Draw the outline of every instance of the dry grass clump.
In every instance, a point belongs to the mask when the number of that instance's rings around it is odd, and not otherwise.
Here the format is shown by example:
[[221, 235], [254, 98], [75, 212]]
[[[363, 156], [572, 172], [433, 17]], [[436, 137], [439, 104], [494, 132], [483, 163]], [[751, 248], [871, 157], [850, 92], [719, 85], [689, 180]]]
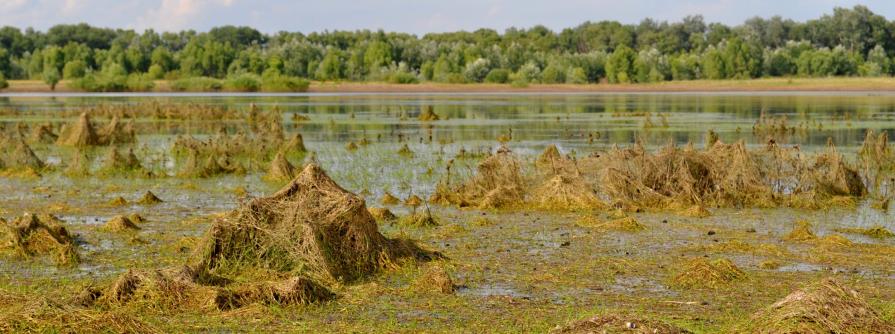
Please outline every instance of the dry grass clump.
[[817, 236], [812, 232], [810, 223], [806, 221], [797, 221], [795, 226], [785, 237], [784, 235], [784, 240], [788, 241], [799, 242], [804, 242], [816, 240]]
[[402, 156], [407, 157], [412, 157], [414, 154], [414, 152], [409, 148], [408, 144], [405, 143], [398, 151], [397, 153]]
[[734, 263], [727, 259], [721, 258], [711, 261], [705, 258], [696, 258], [689, 262], [684, 270], [673, 277], [671, 283], [677, 287], [690, 289], [695, 288], [709, 288], [713, 289], [726, 286], [736, 281], [747, 279], [746, 273], [739, 269]]
[[52, 144], [58, 139], [58, 135], [53, 132], [52, 125], [47, 123], [34, 126], [28, 136], [28, 141], [32, 143], [48, 144]]
[[367, 209], [376, 221], [393, 221], [397, 220], [397, 216], [386, 208], [379, 208], [371, 207]]
[[683, 334], [691, 332], [657, 320], [644, 319], [636, 317], [628, 317], [617, 315], [600, 315], [588, 319], [576, 321], [564, 326], [558, 326], [550, 331], [551, 334], [592, 334], [599, 333], [603, 334], [632, 333], [652, 334], [656, 333], [669, 334]]
[[423, 122], [436, 121], [440, 120], [440, 117], [433, 111], [434, 107], [428, 105], [423, 107], [418, 117], [418, 120]]
[[423, 203], [422, 199], [418, 196], [414, 194], [413, 194], [408, 197], [408, 198], [404, 200], [404, 205], [409, 206], [414, 208], [418, 207], [423, 204]]
[[457, 288], [453, 281], [453, 280], [443, 264], [434, 264], [429, 266], [425, 270], [420, 277], [415, 280], [413, 287], [418, 291], [432, 292], [444, 294], [453, 294]]
[[599, 230], [610, 231], [633, 232], [637, 232], [646, 230], [646, 226], [639, 222], [634, 217], [624, 217], [605, 221], [593, 215], [586, 215], [579, 218], [576, 222], [577, 225], [584, 227], [593, 228]]
[[197, 150], [190, 149], [185, 162], [178, 173], [178, 176], [185, 177], [194, 177], [205, 178], [225, 174], [246, 174], [245, 168], [238, 163], [231, 160], [230, 156], [226, 154], [205, 156], [203, 159]]
[[274, 181], [279, 181], [290, 180], [294, 178], [296, 173], [296, 168], [286, 159], [285, 155], [282, 151], [277, 154], [272, 162], [267, 174], [265, 176], [266, 179]]
[[700, 205], [695, 205], [685, 209], [677, 212], [678, 215], [686, 217], [699, 218], [705, 218], [711, 216], [711, 212], [704, 207]]
[[299, 153], [308, 152], [304, 144], [303, 138], [301, 134], [295, 133], [286, 143], [282, 151], [287, 152], [292, 152]]
[[833, 230], [837, 232], [853, 234], [859, 234], [878, 239], [884, 239], [892, 237], [895, 237], [895, 233], [892, 232], [882, 226], [876, 226], [871, 228], [837, 228]]
[[0, 169], [17, 170], [21, 171], [25, 170], [29, 170], [36, 173], [43, 169], [46, 165], [33, 151], [22, 138], [7, 138], [0, 135], [0, 144], [4, 148], [0, 156]]
[[58, 266], [72, 266], [80, 263], [76, 245], [73, 237], [63, 225], [62, 221], [51, 215], [42, 215], [26, 214], [14, 221], [8, 223], [0, 218], [0, 250], [10, 251], [21, 257], [44, 256], [51, 256]]
[[379, 233], [375, 221], [366, 208], [363, 199], [343, 189], [327, 176], [320, 167], [311, 163], [290, 183], [271, 196], [255, 199], [229, 214], [218, 218], [205, 238], [204, 245], [193, 261], [202, 272], [225, 273], [251, 268], [310, 277], [324, 281], [352, 281], [369, 275], [402, 259], [426, 259], [435, 256], [406, 241], [388, 239]]
[[556, 175], [533, 190], [530, 198], [530, 202], [540, 209], [555, 210], [604, 209], [609, 207], [599, 199], [593, 189], [580, 176], [564, 175]]
[[153, 205], [165, 202], [158, 197], [152, 192], [147, 190], [143, 195], [137, 202], [137, 204], [144, 205]]
[[396, 205], [400, 203], [400, 200], [396, 197], [390, 193], [386, 191], [379, 202], [383, 205]]
[[398, 225], [412, 227], [425, 227], [438, 226], [439, 224], [433, 215], [427, 210], [422, 210], [422, 211], [409, 214], [398, 218], [397, 223]]
[[305, 277], [292, 277], [284, 280], [259, 282], [247, 284], [227, 289], [217, 289], [213, 299], [214, 305], [221, 310], [234, 309], [257, 303], [269, 305], [304, 305], [322, 302], [333, 299], [335, 295], [324, 287]]
[[128, 201], [122, 197], [120, 196], [119, 196], [107, 202], [107, 205], [113, 207], [117, 207], [124, 206], [128, 205]]
[[113, 232], [120, 232], [133, 231], [140, 230], [140, 227], [128, 217], [120, 215], [114, 217], [104, 224], [103, 228], [108, 231]]
[[827, 235], [817, 240], [817, 245], [821, 247], [835, 248], [842, 247], [849, 247], [854, 245], [850, 240], [843, 236], [834, 234], [830, 234], [832, 235]]
[[46, 297], [30, 295], [26, 296], [0, 291], [0, 332], [9, 333], [99, 333], [103, 332], [122, 333], [161, 333], [161, 331], [131, 316], [116, 310], [101, 311], [80, 307]]
[[829, 333], [856, 334], [891, 333], [895, 332], [895, 325], [883, 319], [862, 297], [859, 293], [849, 288], [834, 278], [827, 278], [808, 285], [803, 288], [792, 293], [770, 306], [755, 313], [742, 327], [739, 331], [745, 333], [799, 333], [816, 334]]
[[112, 175], [115, 174], [142, 174], [145, 176], [151, 176], [144, 168], [134, 153], [132, 149], [128, 150], [127, 154], [121, 154], [117, 148], [112, 147], [109, 151], [104, 160], [100, 173]]
[[61, 130], [56, 143], [63, 146], [68, 146], [81, 147], [131, 143], [135, 142], [136, 138], [132, 122], [123, 125], [119, 120], [118, 116], [113, 116], [109, 123], [102, 130], [96, 130], [91, 121], [87, 112], [83, 112], [76, 123], [65, 126]]
[[450, 181], [450, 166], [445, 180], [439, 183], [433, 196], [435, 202], [457, 205], [461, 207], [478, 207], [484, 209], [498, 209], [521, 205], [524, 199], [526, 184], [522, 174], [522, 164], [506, 147], [501, 147], [497, 152], [484, 160], [478, 165], [476, 174], [466, 182], [458, 185], [452, 185]]

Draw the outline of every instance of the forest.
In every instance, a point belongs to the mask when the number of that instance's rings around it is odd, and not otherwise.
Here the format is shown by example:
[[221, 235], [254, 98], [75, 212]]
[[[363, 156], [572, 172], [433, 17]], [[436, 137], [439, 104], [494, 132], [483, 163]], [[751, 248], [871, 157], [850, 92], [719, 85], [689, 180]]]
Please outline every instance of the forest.
[[53, 26], [45, 32], [8, 26], [0, 29], [0, 88], [8, 86], [7, 80], [41, 80], [52, 88], [65, 79], [73, 88], [88, 91], [132, 91], [151, 90], [156, 80], [168, 80], [173, 90], [305, 91], [310, 81], [384, 82], [402, 84], [425, 82], [454, 83], [497, 83], [524, 86], [531, 84], [642, 83], [674, 80], [723, 79], [745, 79], [767, 77], [891, 76], [895, 70], [891, 60], [895, 52], [895, 23], [863, 6], [833, 9], [832, 14], [801, 23], [780, 17], [752, 18], [737, 26], [706, 22], [701, 15], [689, 16], [678, 22], [658, 22], [648, 18], [635, 25], [611, 21], [588, 22], [556, 32], [542, 26], [510, 28], [502, 33], [491, 29], [426, 34], [421, 37], [406, 33], [364, 30], [357, 31], [285, 32], [266, 34], [249, 27], [224, 26], [205, 31], [160, 32], [102, 28], [83, 24]]

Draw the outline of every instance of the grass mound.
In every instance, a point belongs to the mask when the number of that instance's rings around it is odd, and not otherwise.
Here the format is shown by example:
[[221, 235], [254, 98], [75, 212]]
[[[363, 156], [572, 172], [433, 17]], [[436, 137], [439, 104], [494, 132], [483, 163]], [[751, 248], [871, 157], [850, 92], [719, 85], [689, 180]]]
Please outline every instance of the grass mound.
[[682, 334], [691, 332], [657, 320], [652, 320], [633, 317], [625, 317], [617, 315], [601, 315], [588, 319], [576, 321], [564, 326], [558, 326], [549, 332], [552, 334], [580, 334], [603, 333], [607, 334], [616, 333], [643, 333]]
[[440, 203], [454, 204], [463, 207], [475, 206], [484, 209], [501, 209], [521, 205], [525, 195], [526, 183], [523, 177], [521, 163], [507, 147], [501, 147], [496, 154], [489, 156], [478, 165], [476, 174], [466, 182], [456, 186], [450, 184], [450, 169], [448, 171], [446, 180], [441, 182], [436, 188], [434, 196]]
[[840, 233], [858, 234], [867, 236], [873, 238], [880, 239], [884, 239], [892, 237], [895, 237], [895, 233], [892, 232], [882, 226], [877, 226], [870, 228], [837, 228], [833, 230]]
[[672, 285], [677, 287], [690, 289], [695, 288], [709, 288], [713, 289], [726, 286], [736, 281], [746, 279], [747, 275], [734, 264], [730, 260], [722, 258], [711, 261], [705, 258], [696, 258], [688, 263], [685, 269], [672, 278]]
[[400, 203], [400, 200], [389, 192], [385, 192], [381, 199], [380, 198], [380, 203], [383, 205], [396, 205]]
[[82, 147], [107, 145], [127, 143], [134, 143], [136, 138], [132, 123], [122, 124], [119, 120], [117, 116], [113, 116], [109, 123], [105, 127], [100, 130], [96, 130], [91, 121], [88, 113], [85, 112], [80, 115], [78, 122], [63, 127], [57, 140], [57, 144], [64, 146]]
[[377, 208], [371, 207], [367, 209], [376, 221], [394, 221], [398, 218], [396, 215], [386, 208]]
[[76, 245], [73, 237], [63, 225], [61, 220], [50, 215], [40, 215], [26, 214], [12, 222], [7, 222], [0, 219], [1, 228], [0, 233], [0, 249], [10, 251], [19, 256], [25, 257], [38, 256], [52, 256], [57, 265], [64, 266], [71, 266], [80, 263]]
[[266, 179], [273, 181], [281, 181], [290, 180], [294, 178], [296, 173], [296, 169], [286, 158], [284, 152], [279, 152], [273, 160], [267, 174], [265, 176]]
[[58, 135], [54, 133], [51, 124], [40, 124], [32, 127], [31, 131], [28, 136], [28, 141], [32, 143], [51, 144], [55, 142], [58, 138]]
[[644, 231], [647, 227], [632, 217], [624, 217], [605, 221], [590, 215], [579, 218], [576, 224], [583, 227], [587, 227], [605, 231], [634, 232]]
[[700, 205], [695, 205], [685, 209], [677, 212], [678, 215], [686, 217], [699, 218], [705, 218], [711, 216], [711, 212], [704, 207]]
[[112, 232], [120, 232], [133, 231], [140, 230], [140, 227], [128, 217], [120, 215], [118, 215], [109, 220], [103, 227], [106, 230]]
[[441, 264], [434, 264], [425, 269], [418, 279], [413, 283], [413, 287], [418, 291], [432, 292], [446, 294], [453, 294], [457, 288], [445, 267]]
[[2, 153], [0, 153], [0, 169], [21, 170], [29, 170], [34, 172], [41, 171], [46, 165], [33, 151], [22, 138], [4, 138], [0, 137], [0, 143], [4, 148]]
[[785, 237], [784, 235], [784, 240], [796, 242], [803, 242], [812, 241], [817, 239], [817, 237], [811, 229], [811, 224], [806, 221], [798, 221], [792, 231], [790, 231]]
[[410, 214], [398, 218], [397, 223], [398, 225], [412, 227], [425, 227], [438, 226], [439, 224], [438, 222], [429, 210], [423, 210], [419, 212], [414, 212]]
[[271, 196], [255, 199], [216, 221], [207, 235], [201, 252], [193, 259], [200, 271], [214, 273], [250, 268], [270, 270], [283, 273], [301, 274], [325, 281], [351, 281], [371, 275], [382, 268], [402, 259], [428, 259], [435, 255], [420, 249], [410, 242], [388, 239], [379, 233], [374, 219], [367, 210], [363, 199], [343, 189], [327, 176], [321, 168], [311, 163], [290, 183]]
[[434, 114], [433, 107], [431, 106], [424, 106], [421, 112], [418, 117], [418, 120], [423, 122], [436, 121], [440, 120], [440, 118], [435, 112]]
[[115, 174], [138, 173], [146, 173], [142, 165], [134, 153], [132, 149], [129, 149], [127, 154], [121, 154], [117, 149], [113, 147], [109, 151], [104, 160], [101, 170], [102, 173], [113, 175]]
[[895, 325], [882, 319], [879, 313], [874, 310], [857, 292], [847, 287], [834, 278], [827, 278], [804, 287], [790, 294], [767, 308], [755, 313], [741, 331], [745, 333], [830, 333], [853, 334], [891, 333], [895, 332]]
[[581, 177], [562, 175], [556, 175], [535, 189], [532, 193], [530, 200], [536, 206], [541, 209], [550, 210], [602, 209], [609, 207], [599, 199], [596, 194]]
[[19, 295], [0, 291], [0, 332], [9, 333], [98, 333], [102, 332], [125, 333], [160, 333], [160, 331], [145, 323], [115, 310], [100, 311], [78, 307], [51, 298]]
[[165, 202], [158, 197], [151, 191], [146, 191], [143, 195], [137, 202], [137, 204], [144, 205], [153, 205]]

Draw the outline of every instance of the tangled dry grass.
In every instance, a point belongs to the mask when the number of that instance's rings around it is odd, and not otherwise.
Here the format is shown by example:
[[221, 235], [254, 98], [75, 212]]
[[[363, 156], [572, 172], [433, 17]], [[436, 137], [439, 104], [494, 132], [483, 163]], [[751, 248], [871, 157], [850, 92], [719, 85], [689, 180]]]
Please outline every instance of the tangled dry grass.
[[64, 226], [62, 221], [51, 215], [42, 215], [26, 214], [12, 222], [7, 222], [0, 218], [0, 243], [0, 251], [8, 252], [20, 257], [49, 256], [60, 266], [72, 266], [80, 263], [76, 245], [73, 237]]
[[711, 214], [706, 207], [755, 207], [764, 208], [784, 206], [813, 209], [837, 206], [852, 207], [876, 188], [868, 177], [872, 170], [883, 170], [895, 160], [882, 157], [888, 155], [884, 137], [870, 136], [866, 145], [876, 147], [861, 164], [849, 161], [830, 143], [825, 151], [814, 154], [803, 153], [797, 146], [783, 147], [772, 140], [762, 147], [749, 149], [743, 141], [727, 144], [716, 139], [704, 149], [696, 149], [693, 145], [679, 146], [669, 144], [654, 152], [647, 151], [639, 142], [627, 148], [617, 147], [579, 159], [563, 156], [556, 146], [550, 146], [529, 166], [504, 146], [481, 162], [472, 176], [460, 181], [453, 179], [453, 162], [448, 163], [446, 176], [438, 184], [430, 202], [468, 207], [489, 208], [535, 207], [541, 209], [578, 210], [617, 208], [633, 211], [643, 208], [675, 211], [685, 216], [704, 217]]
[[826, 278], [794, 292], [765, 309], [755, 313], [743, 327], [740, 332], [745, 333], [807, 333], [811, 334], [832, 333], [855, 334], [890, 333], [895, 332], [895, 324], [882, 319], [879, 313], [868, 304], [859, 293], [833, 278]]

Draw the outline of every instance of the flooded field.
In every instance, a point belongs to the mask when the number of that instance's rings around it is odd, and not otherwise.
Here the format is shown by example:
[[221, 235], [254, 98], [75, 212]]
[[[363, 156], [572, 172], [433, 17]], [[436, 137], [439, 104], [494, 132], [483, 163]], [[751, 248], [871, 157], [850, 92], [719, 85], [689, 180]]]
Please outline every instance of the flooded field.
[[[793, 320], [799, 317], [823, 324], [826, 331], [847, 333], [890, 332], [895, 315], [895, 222], [889, 206], [895, 159], [884, 133], [895, 128], [895, 94], [792, 93], [788, 94], [497, 94], [125, 95], [0, 95], [0, 216], [5, 222], [0, 247], [0, 331], [71, 331], [109, 329], [114, 332], [291, 331], [326, 332], [534, 332], [563, 331], [754, 332], [773, 322], [804, 330], [818, 328]], [[315, 220], [339, 222], [338, 230], [314, 230]], [[793, 302], [785, 297], [802, 288], [809, 297]], [[839, 305], [840, 312], [819, 312], [816, 305]], [[780, 309], [798, 317], [781, 318]]]

